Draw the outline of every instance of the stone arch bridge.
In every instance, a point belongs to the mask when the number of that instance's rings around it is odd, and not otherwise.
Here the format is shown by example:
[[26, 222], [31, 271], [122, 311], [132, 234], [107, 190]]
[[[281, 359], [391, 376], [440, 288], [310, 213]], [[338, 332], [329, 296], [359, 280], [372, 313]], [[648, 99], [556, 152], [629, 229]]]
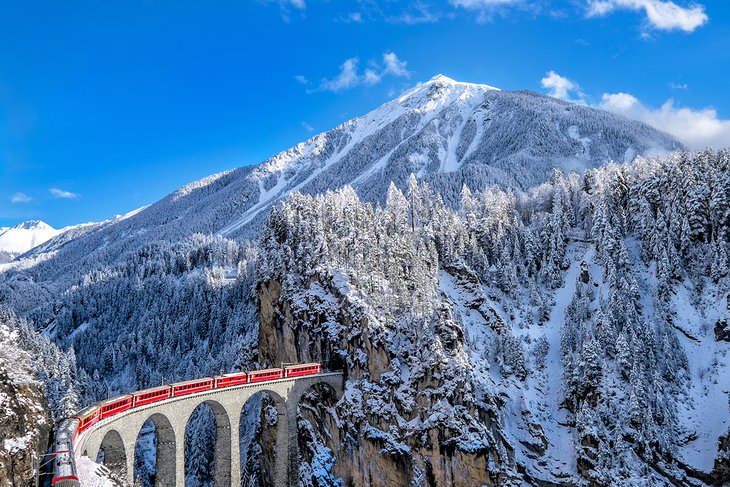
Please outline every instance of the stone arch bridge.
[[300, 399], [307, 390], [318, 384], [327, 384], [334, 390], [337, 400], [341, 396], [343, 388], [343, 377], [340, 371], [309, 376], [282, 379], [211, 390], [184, 396], [172, 398], [145, 406], [134, 408], [100, 421], [79, 436], [75, 446], [76, 455], [85, 455], [96, 461], [100, 449], [105, 451], [105, 463], [125, 466], [123, 474], [128, 484], [132, 486], [134, 479], [134, 455], [137, 439], [143, 425], [150, 419], [154, 422], [157, 433], [157, 485], [164, 487], [184, 487], [185, 431], [190, 416], [199, 405], [206, 404], [212, 409], [216, 424], [216, 438], [214, 460], [214, 486], [240, 486], [240, 446], [239, 439], [240, 417], [248, 400], [258, 393], [266, 393], [273, 398], [279, 417], [275, 450], [275, 469], [273, 477], [276, 486], [296, 486], [298, 469], [297, 410]]

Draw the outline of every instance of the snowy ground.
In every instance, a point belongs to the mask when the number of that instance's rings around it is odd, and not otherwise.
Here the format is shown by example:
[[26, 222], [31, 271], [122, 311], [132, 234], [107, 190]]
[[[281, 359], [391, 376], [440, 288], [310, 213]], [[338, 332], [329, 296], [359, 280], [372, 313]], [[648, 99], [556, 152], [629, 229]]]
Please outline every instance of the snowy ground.
[[105, 467], [92, 461], [88, 456], [82, 456], [76, 459], [76, 464], [78, 477], [83, 480], [83, 487], [115, 487], [115, 485], [108, 476], [109, 470]]
[[[476, 298], [473, 289], [466, 289], [452, 276], [445, 272], [440, 273], [440, 289], [454, 305], [454, 313], [459, 316], [465, 330], [468, 352], [477, 377], [485, 377], [485, 386], [508, 402], [505, 408], [505, 426], [512, 437], [511, 442], [516, 448], [517, 459], [529, 467], [536, 476], [558, 482], [574, 477], [577, 473], [573, 430], [568, 412], [560, 406], [563, 401], [562, 378], [563, 367], [560, 356], [560, 336], [566, 307], [573, 298], [577, 277], [580, 271], [580, 264], [584, 259], [588, 262], [592, 277], [602, 275], [602, 269], [597, 268], [593, 262], [594, 250], [585, 244], [577, 244], [569, 247], [567, 252], [571, 264], [565, 275], [563, 286], [556, 290], [550, 318], [545, 324], [528, 324], [519, 310], [511, 310], [516, 315], [514, 320], [509, 319], [510, 313], [503, 309], [500, 303], [489, 299], [488, 306], [495, 310], [506, 323], [511, 323], [513, 332], [531, 344], [542, 337], [546, 338], [549, 347], [544, 370], [536, 371], [533, 366], [525, 382], [510, 378], [504, 380], [497, 365], [490, 360], [495, 342], [495, 335], [480, 312], [465, 305]], [[537, 457], [528, 445], [545, 447], [545, 454]], [[541, 445], [541, 433], [535, 430], [535, 424], [541, 428], [541, 432], [547, 440], [547, 445]], [[481, 289], [477, 293], [484, 297], [490, 294]]]
[[[687, 439], [696, 438], [680, 451], [680, 455], [688, 464], [705, 472], [712, 470], [714, 460], [717, 455], [717, 437], [728, 431], [730, 424], [730, 343], [715, 340], [714, 325], [720, 317], [728, 317], [725, 301], [726, 297], [718, 294], [715, 288], [706, 289], [700, 299], [702, 303], [698, 306], [692, 304], [690, 284], [684, 284], [678, 288], [672, 303], [677, 313], [675, 325], [683, 330], [678, 336], [688, 358], [691, 378], [687, 395], [678, 412], [681, 423], [686, 430]], [[711, 310], [705, 316], [700, 310]]]
[[525, 392], [526, 408], [533, 412], [534, 418], [541, 425], [549, 443], [546, 455], [548, 471], [551, 475], [557, 478], [568, 476], [575, 472], [576, 461], [573, 428], [569, 426], [570, 420], [567, 410], [560, 407], [564, 399], [562, 376], [563, 368], [560, 349], [561, 328], [565, 318], [565, 310], [575, 294], [577, 279], [582, 261], [588, 262], [592, 277], [599, 273], [592, 269], [594, 252], [593, 248], [588, 249], [585, 244], [570, 245], [565, 253], [571, 264], [565, 275], [563, 285], [556, 290], [549, 320], [543, 324], [533, 324], [526, 330], [533, 340], [543, 336], [547, 339], [549, 347], [544, 369], [528, 377], [528, 388]]

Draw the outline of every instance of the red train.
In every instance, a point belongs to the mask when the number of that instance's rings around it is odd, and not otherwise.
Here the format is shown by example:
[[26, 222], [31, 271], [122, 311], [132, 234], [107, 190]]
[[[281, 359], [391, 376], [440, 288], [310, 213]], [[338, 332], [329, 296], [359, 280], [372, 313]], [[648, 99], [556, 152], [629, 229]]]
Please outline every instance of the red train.
[[321, 363], [306, 363], [270, 369], [233, 373], [181, 382], [147, 389], [116, 397], [87, 407], [62, 422], [56, 437], [54, 452], [54, 475], [51, 485], [55, 487], [79, 487], [79, 483], [76, 474], [72, 445], [77, 436], [97, 422], [132, 408], [139, 407], [174, 397], [203, 392], [209, 390], [287, 378], [293, 378], [321, 373]]

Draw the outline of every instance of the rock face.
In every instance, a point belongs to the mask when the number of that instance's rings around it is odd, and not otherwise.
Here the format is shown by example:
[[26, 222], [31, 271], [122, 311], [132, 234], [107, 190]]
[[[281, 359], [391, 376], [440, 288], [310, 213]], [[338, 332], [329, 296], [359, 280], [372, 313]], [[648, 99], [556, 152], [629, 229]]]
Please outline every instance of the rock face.
[[[609, 166], [584, 178], [555, 176], [554, 181], [520, 197], [492, 188], [476, 194], [464, 189], [459, 213], [450, 210], [413, 176], [406, 196], [393, 184], [383, 206], [372, 207], [349, 188], [317, 196], [293, 195], [272, 211], [261, 238], [256, 287], [260, 311], [259, 363], [270, 366], [285, 362], [319, 361], [346, 374], [345, 393], [335, 405], [313, 390], [310, 400], [300, 403], [298, 424], [301, 446], [300, 480], [302, 486], [429, 485], [700, 485], [710, 483], [718, 436], [726, 431], [726, 347], [715, 343], [710, 324], [727, 318], [717, 304], [724, 304], [729, 274], [724, 241], [709, 246], [687, 234], [683, 255], [667, 236], [666, 221], [675, 226], [688, 206], [680, 199], [662, 200], [663, 210], [653, 213], [647, 201], [688, 180], [680, 173], [697, 163], [697, 174], [710, 175], [712, 167], [700, 170], [705, 159], [677, 156], [659, 162], [655, 177], [644, 172], [652, 160], [625, 167]], [[631, 212], [630, 233], [620, 233], [620, 222]], [[703, 285], [701, 297], [688, 292], [691, 285]], [[674, 320], [682, 310], [681, 336]], [[695, 251], [706, 257], [681, 260]], [[659, 234], [668, 248], [655, 247]], [[718, 262], [709, 276], [707, 262]], [[722, 154], [721, 173], [728, 167]], [[681, 269], [684, 281], [674, 277]]]
[[30, 364], [30, 355], [15, 346], [12, 342], [12, 335], [0, 324], [0, 406], [0, 472], [0, 487], [15, 486], [29, 486], [34, 485], [37, 468], [48, 444], [51, 421], [41, 383], [33, 378], [33, 370]]
[[[300, 436], [301, 450], [305, 457], [301, 485], [330, 485], [329, 478], [342, 478], [347, 486], [394, 485], [458, 486], [499, 485], [510, 477], [513, 454], [501, 440], [499, 427], [483, 433], [497, 448], [487, 448], [486, 443], [472, 448], [463, 440], [460, 422], [470, 416], [479, 417], [482, 424], [493, 424], [492, 415], [499, 399], [487, 405], [465, 382], [456, 383], [443, 379], [443, 363], [410, 383], [411, 391], [397, 385], [392, 369], [407, 359], [388, 344], [390, 337], [371, 322], [366, 315], [331, 283], [312, 279], [309, 289], [331, 298], [309, 303], [305, 309], [284, 291], [280, 282], [270, 281], [260, 285], [258, 293], [261, 307], [260, 348], [261, 363], [322, 361], [326, 368], [344, 370], [347, 380], [345, 400], [334, 409], [326, 391], [313, 392], [310, 403], [301, 404]], [[466, 417], [445, 419], [443, 423], [428, 416], [436, 414], [444, 403]], [[323, 449], [311, 447], [321, 442], [337, 460], [317, 458]], [[311, 464], [330, 466], [325, 479], [316, 477], [322, 473], [312, 472]], [[413, 403], [406, 409], [393, 395], [412, 395]], [[340, 333], [332, 335], [324, 323], [341, 323]], [[394, 409], [384, 412], [381, 407]]]
[[714, 468], [712, 474], [712, 481], [717, 485], [725, 486], [730, 485], [730, 430], [725, 435], [720, 437], [718, 443], [718, 455], [714, 463]]
[[730, 342], [730, 325], [725, 318], [717, 321], [714, 328], [715, 336], [716, 341], [723, 341]]

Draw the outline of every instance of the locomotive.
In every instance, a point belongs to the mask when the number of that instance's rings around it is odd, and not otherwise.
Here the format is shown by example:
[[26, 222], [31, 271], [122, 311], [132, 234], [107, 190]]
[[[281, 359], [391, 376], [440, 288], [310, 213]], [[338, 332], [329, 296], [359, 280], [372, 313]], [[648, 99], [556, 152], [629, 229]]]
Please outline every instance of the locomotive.
[[277, 368], [235, 373], [180, 382], [147, 389], [109, 399], [89, 406], [60, 422], [55, 439], [53, 458], [53, 477], [51, 483], [52, 487], [80, 487], [76, 470], [74, 452], [74, 443], [78, 436], [97, 422], [125, 411], [168, 399], [211, 390], [253, 383], [312, 375], [321, 374], [321, 363], [306, 363]]

